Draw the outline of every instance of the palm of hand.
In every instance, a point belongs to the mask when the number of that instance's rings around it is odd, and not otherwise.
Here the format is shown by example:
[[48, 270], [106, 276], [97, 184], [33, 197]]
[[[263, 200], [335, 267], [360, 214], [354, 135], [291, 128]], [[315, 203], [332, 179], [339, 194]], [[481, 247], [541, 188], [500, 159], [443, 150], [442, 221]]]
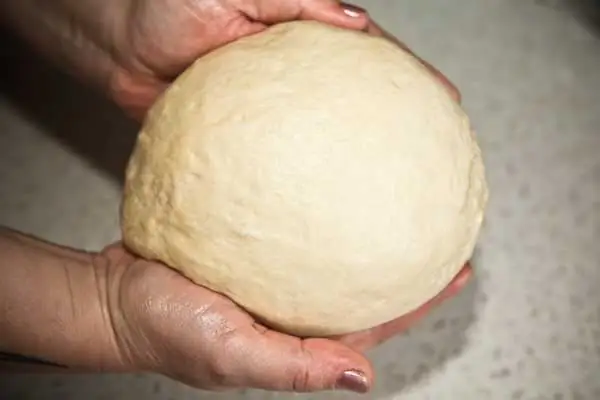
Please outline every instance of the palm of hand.
[[[462, 289], [471, 274], [467, 266], [440, 295], [416, 311], [374, 329], [335, 338], [316, 338], [302, 339], [271, 330], [257, 322], [254, 318], [226, 297], [194, 284], [175, 271], [160, 264], [136, 258], [120, 245], [108, 247], [101, 255], [109, 260], [108, 301], [114, 332], [124, 363], [164, 374], [195, 387], [211, 390], [247, 387], [274, 390], [303, 392], [337, 388], [365, 391], [372, 385], [373, 371], [369, 362], [361, 353], [405, 330], [437, 304]], [[363, 387], [359, 382], [349, 383], [339, 381], [345, 371], [360, 371]]]
[[132, 4], [125, 23], [126, 29], [121, 34], [120, 45], [117, 50], [118, 68], [112, 82], [113, 95], [118, 103], [135, 117], [141, 118], [160, 92], [178, 75], [199, 57], [227, 43], [262, 30], [272, 23], [301, 19], [313, 19], [353, 29], [365, 29], [369, 20], [363, 15], [352, 18], [345, 14], [340, 4], [333, 0], [292, 0], [283, 2], [274, 0], [184, 0], [175, 8], [169, 0], [131, 0]]
[[132, 60], [133, 67], [166, 82], [175, 77], [197, 58], [207, 52], [239, 37], [254, 33], [260, 29], [261, 24], [252, 22], [226, 0], [212, 1], [203, 0], [199, 1], [184, 0], [180, 6], [174, 8], [168, 0], [146, 1], [134, 1], [135, 6], [129, 20], [128, 41], [131, 47], [126, 53]]

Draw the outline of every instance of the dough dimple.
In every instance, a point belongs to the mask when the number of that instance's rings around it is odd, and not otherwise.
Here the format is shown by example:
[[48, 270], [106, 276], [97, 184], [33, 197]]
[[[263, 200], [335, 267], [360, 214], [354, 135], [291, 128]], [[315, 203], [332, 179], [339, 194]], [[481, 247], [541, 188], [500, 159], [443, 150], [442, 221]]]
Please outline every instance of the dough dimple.
[[264, 32], [233, 42], [203, 57], [181, 75], [152, 108], [144, 124], [128, 166], [122, 209], [123, 243], [142, 257], [161, 261], [203, 286], [224, 294], [273, 327], [289, 333], [305, 336], [337, 335], [369, 328], [410, 312], [436, 295], [452, 280], [472, 254], [481, 226], [488, 195], [481, 153], [465, 113], [442, 86], [415, 58], [387, 40], [314, 22], [294, 22], [272, 26]]

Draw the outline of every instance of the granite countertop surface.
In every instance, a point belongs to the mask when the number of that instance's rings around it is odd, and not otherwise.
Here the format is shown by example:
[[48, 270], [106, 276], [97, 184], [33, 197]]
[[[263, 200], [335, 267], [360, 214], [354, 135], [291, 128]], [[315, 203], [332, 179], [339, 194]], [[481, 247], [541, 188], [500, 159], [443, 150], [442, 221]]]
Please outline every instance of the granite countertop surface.
[[[201, 392], [153, 375], [99, 376], [17, 376], [0, 378], [0, 399], [269, 399], [308, 398], [312, 399], [479, 400], [487, 399], [600, 400], [600, 23], [594, 21], [594, 1], [468, 0], [456, 2], [433, 0], [374, 0], [360, 2], [385, 26], [446, 73], [462, 90], [466, 109], [472, 118], [485, 156], [491, 195], [486, 225], [475, 259], [477, 277], [464, 293], [441, 307], [410, 331], [369, 353], [379, 378], [373, 392], [365, 396], [336, 393], [297, 395], [253, 391], [223, 394]], [[26, 67], [9, 64], [9, 80], [4, 78], [0, 109], [0, 223], [31, 232], [57, 242], [96, 250], [118, 237], [118, 211], [121, 176], [137, 130], [109, 105], [33, 59]], [[30, 57], [20, 49], [10, 48], [13, 57]]]

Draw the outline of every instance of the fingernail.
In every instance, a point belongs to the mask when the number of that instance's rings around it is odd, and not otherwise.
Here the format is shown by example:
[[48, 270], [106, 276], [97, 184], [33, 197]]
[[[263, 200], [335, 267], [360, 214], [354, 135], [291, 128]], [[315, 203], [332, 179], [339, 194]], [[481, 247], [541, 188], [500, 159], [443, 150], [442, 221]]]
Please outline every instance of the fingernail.
[[463, 290], [466, 285], [468, 284], [472, 277], [472, 273], [469, 268], [464, 268], [466, 269], [461, 270], [451, 283], [449, 287], [443, 293], [439, 299], [443, 301], [449, 298], [453, 297]]
[[362, 15], [366, 13], [366, 10], [360, 7], [350, 4], [342, 3], [341, 5], [345, 14], [353, 18], [358, 18]]
[[366, 376], [363, 372], [356, 370], [347, 370], [341, 375], [336, 384], [336, 389], [341, 389], [363, 394], [369, 392], [369, 386], [368, 381]]
[[469, 267], [471, 266], [463, 268], [459, 273], [455, 280], [456, 287], [457, 286], [461, 288], [465, 286], [471, 279], [473, 274], [472, 271], [473, 270]]

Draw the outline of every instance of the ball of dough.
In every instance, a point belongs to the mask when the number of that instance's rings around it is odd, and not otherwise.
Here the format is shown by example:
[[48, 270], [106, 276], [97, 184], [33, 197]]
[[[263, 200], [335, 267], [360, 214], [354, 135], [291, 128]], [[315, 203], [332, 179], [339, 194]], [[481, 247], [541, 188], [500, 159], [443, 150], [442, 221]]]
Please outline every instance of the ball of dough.
[[292, 22], [272, 27], [263, 32], [231, 43], [201, 58], [175, 81], [148, 113], [127, 169], [122, 215], [123, 241], [132, 251], [148, 259], [159, 260], [201, 285], [227, 296], [271, 327], [299, 336], [327, 336], [367, 329], [410, 312], [442, 291], [472, 255], [487, 202], [487, 188], [481, 154], [466, 114], [437, 80], [415, 58], [387, 40], [314, 22]]

